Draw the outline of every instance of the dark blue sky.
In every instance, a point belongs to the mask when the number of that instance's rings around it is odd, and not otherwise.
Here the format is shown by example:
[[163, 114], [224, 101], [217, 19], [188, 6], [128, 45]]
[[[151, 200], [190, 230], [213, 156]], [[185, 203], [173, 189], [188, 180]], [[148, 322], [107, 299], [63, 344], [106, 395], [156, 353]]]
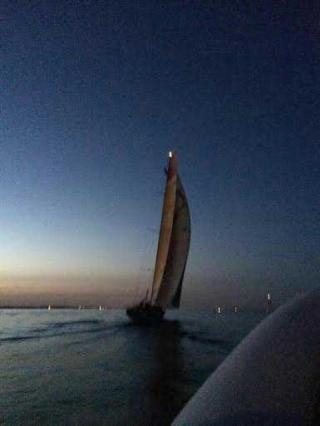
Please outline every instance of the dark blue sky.
[[82, 292], [98, 299], [113, 294], [125, 301], [138, 292], [143, 293], [154, 260], [164, 181], [163, 171], [168, 150], [177, 149], [181, 176], [189, 198], [192, 217], [192, 244], [185, 284], [184, 301], [195, 299], [200, 306], [227, 303], [259, 303], [269, 289], [280, 302], [297, 292], [318, 286], [320, 261], [319, 226], [319, 25], [319, 2], [269, 2], [131, 1], [11, 1], [3, 1], [0, 10], [1, 36], [1, 81], [0, 176], [1, 180], [0, 245], [0, 293], [3, 300], [23, 295], [37, 297], [44, 292], [75, 297]]

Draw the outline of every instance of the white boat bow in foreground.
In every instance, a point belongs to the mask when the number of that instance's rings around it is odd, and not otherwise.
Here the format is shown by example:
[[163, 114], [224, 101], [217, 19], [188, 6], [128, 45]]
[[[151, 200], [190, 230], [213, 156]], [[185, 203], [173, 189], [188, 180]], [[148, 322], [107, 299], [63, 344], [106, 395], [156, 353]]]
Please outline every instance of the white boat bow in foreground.
[[240, 426], [260, 425], [320, 425], [320, 290], [317, 290], [290, 302], [269, 316], [244, 339], [209, 378], [174, 421], [173, 426], [234, 425]]

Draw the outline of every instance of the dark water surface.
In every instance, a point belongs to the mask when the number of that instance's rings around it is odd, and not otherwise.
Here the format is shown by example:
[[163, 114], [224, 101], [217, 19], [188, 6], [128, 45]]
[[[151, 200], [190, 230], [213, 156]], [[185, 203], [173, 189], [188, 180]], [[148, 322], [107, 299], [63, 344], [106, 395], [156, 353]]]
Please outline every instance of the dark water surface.
[[0, 425], [83, 425], [168, 425], [186, 402], [240, 340], [262, 319], [262, 315], [243, 313], [227, 313], [218, 315], [213, 312], [168, 312], [166, 321], [160, 327], [144, 328], [133, 325], [127, 320], [124, 311], [116, 310], [97, 311], [93, 310], [0, 310]]

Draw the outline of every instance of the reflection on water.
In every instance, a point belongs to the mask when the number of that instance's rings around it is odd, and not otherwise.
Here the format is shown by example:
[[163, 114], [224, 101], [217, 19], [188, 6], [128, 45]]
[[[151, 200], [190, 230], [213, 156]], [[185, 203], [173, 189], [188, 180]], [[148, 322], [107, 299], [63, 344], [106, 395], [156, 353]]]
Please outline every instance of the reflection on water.
[[[128, 415], [132, 417], [127, 419], [133, 425], [138, 426], [151, 424], [158, 426], [170, 424], [176, 415], [204, 380], [216, 367], [222, 359], [221, 354], [216, 353], [217, 347], [225, 343], [221, 340], [212, 338], [199, 330], [188, 329], [179, 320], [167, 320], [156, 326], [150, 327], [143, 327], [129, 324], [131, 338], [135, 335], [134, 339], [130, 339], [130, 343], [126, 348], [126, 356], [128, 369], [131, 373], [130, 381], [134, 393], [130, 398]], [[202, 366], [197, 364], [202, 362]]]
[[184, 334], [181, 326], [178, 321], [166, 321], [149, 333], [150, 345], [153, 361], [148, 380], [146, 384], [146, 398], [145, 403], [148, 416], [148, 424], [159, 425], [167, 425], [181, 408], [188, 398], [187, 392], [184, 392], [183, 383], [186, 379], [184, 368], [184, 360], [181, 340]]
[[130, 324], [123, 311], [52, 311], [0, 311], [0, 424], [11, 425], [19, 424], [30, 425], [90, 424], [101, 425], [169, 425], [184, 404], [235, 345], [260, 319], [241, 315], [219, 316], [211, 314], [168, 313], [172, 320], [164, 322], [156, 327], [141, 327]]

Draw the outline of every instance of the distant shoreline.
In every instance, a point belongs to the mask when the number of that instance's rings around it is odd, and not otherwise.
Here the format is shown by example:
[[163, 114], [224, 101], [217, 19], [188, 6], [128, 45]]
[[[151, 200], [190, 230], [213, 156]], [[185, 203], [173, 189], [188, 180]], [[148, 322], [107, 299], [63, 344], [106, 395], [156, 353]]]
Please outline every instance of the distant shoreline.
[[[217, 313], [215, 308], [206, 308], [190, 309], [186, 308], [182, 311], [194, 311], [199, 312], [203, 311], [208, 313], [210, 312], [214, 315], [218, 315], [231, 314], [238, 315], [242, 313], [264, 314], [266, 313], [265, 309], [240, 309], [236, 314], [232, 308], [226, 308], [220, 313], [222, 314]], [[79, 309], [79, 305], [75, 306], [61, 305], [50, 305], [50, 311], [55, 310], [95, 310], [99, 311], [108, 310], [125, 310], [125, 307], [115, 307], [105, 306], [101, 305], [101, 309], [99, 309], [99, 306], [86, 306], [82, 305]], [[44, 310], [49, 311], [48, 306], [49, 305], [31, 306], [18, 305], [14, 306], [7, 305], [3, 306], [0, 306], [0, 310]]]
[[[64, 309], [75, 310], [99, 310], [99, 306], [83, 306], [82, 305], [80, 309], [79, 308], [78, 306], [52, 306], [51, 304], [51, 310]], [[48, 310], [48, 305], [44, 306], [0, 306], [0, 310], [9, 309], [27, 309], [27, 310], [31, 309], [35, 309]], [[109, 309], [117, 309], [119, 308], [103, 307], [102, 306], [102, 310]]]

